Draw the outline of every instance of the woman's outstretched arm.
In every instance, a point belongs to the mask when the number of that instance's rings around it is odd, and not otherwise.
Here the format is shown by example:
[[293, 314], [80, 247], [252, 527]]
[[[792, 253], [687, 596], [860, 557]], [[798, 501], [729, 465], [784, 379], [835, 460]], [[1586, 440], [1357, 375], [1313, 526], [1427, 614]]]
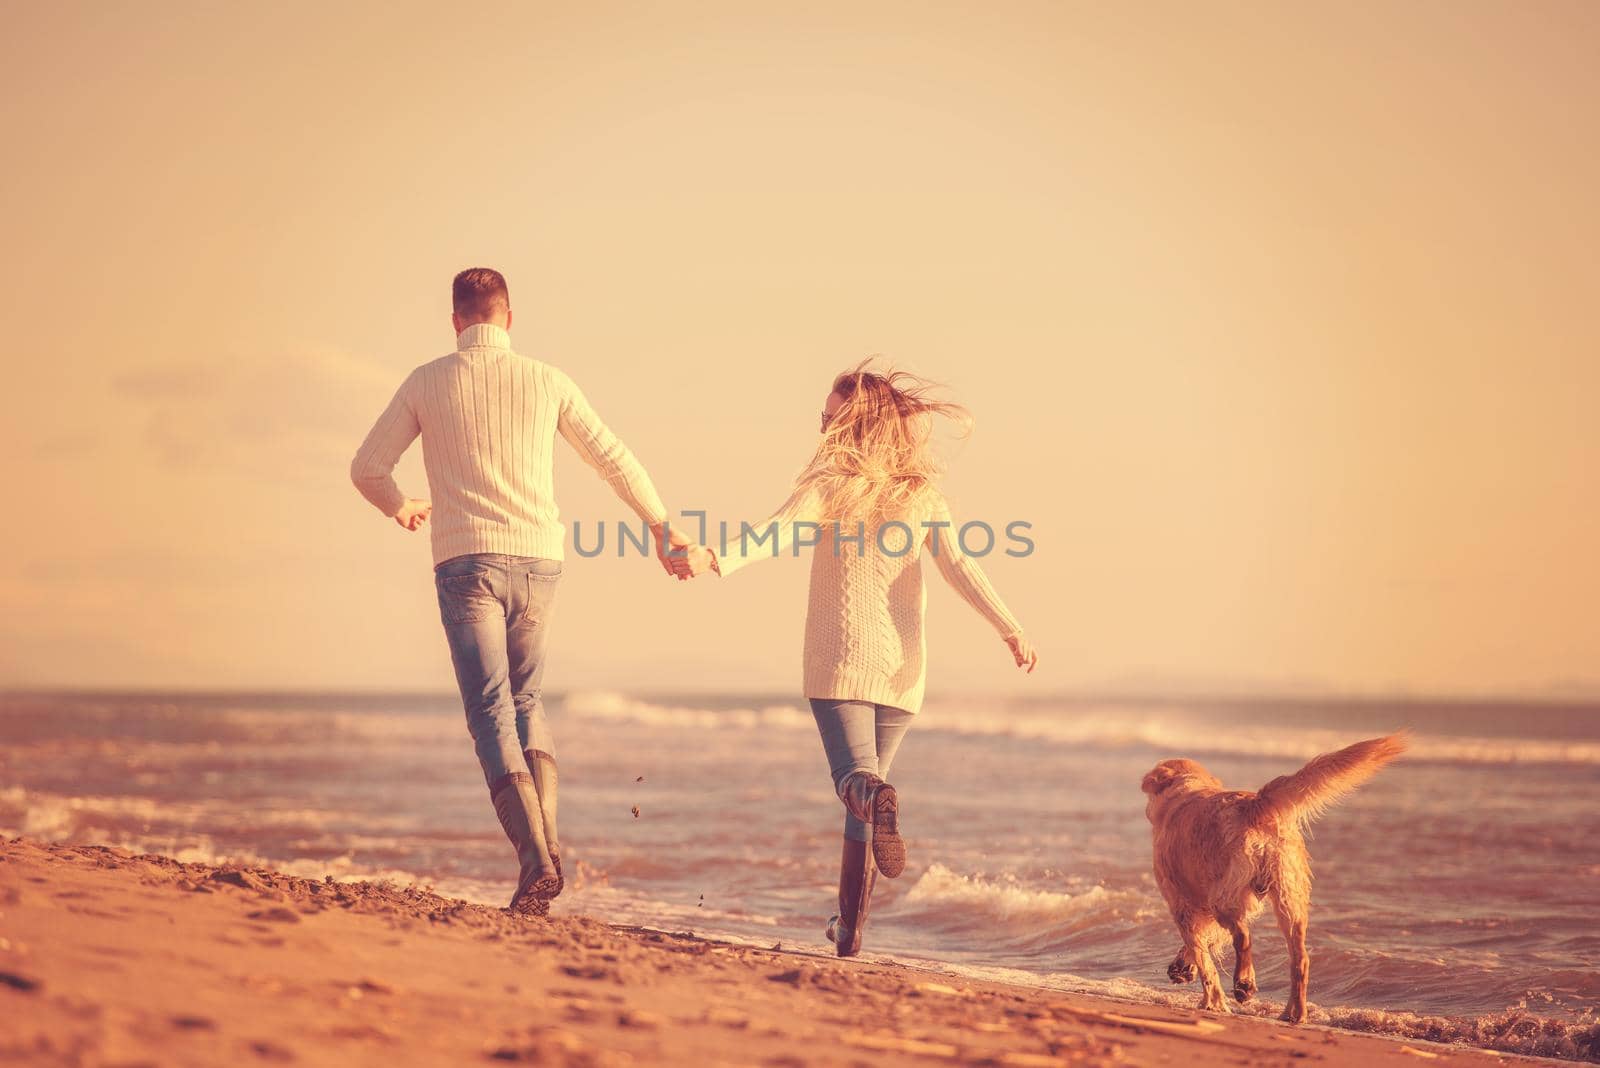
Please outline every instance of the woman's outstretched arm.
[[726, 548], [717, 543], [709, 547], [714, 551], [711, 566], [723, 578], [747, 564], [761, 559], [796, 554], [797, 541], [803, 536], [809, 538], [800, 545], [815, 544], [820, 533], [821, 507], [817, 495], [809, 491], [798, 491], [774, 513], [758, 524], [740, 524], [728, 531]]
[[977, 562], [962, 551], [954, 522], [947, 502], [941, 494], [935, 502], [925, 543], [928, 552], [932, 554], [944, 579], [967, 603], [991, 624], [1010, 648], [1018, 665], [1031, 673], [1038, 656], [1022, 632], [1022, 625], [1008, 609]]

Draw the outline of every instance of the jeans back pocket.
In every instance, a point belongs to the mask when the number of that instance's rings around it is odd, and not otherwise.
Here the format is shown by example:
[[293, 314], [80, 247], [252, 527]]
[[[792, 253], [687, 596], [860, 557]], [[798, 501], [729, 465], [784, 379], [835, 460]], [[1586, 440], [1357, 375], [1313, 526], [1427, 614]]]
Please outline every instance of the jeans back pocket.
[[558, 563], [552, 569], [549, 565], [556, 562], [541, 561], [541, 565], [530, 569], [527, 573], [527, 601], [520, 621], [526, 625], [542, 626], [547, 624], [553, 607], [557, 585], [562, 572]]
[[503, 613], [503, 606], [491, 583], [490, 571], [479, 569], [458, 574], [438, 575], [436, 582], [441, 614], [444, 624], [457, 624], [474, 623], [492, 618], [497, 611]]

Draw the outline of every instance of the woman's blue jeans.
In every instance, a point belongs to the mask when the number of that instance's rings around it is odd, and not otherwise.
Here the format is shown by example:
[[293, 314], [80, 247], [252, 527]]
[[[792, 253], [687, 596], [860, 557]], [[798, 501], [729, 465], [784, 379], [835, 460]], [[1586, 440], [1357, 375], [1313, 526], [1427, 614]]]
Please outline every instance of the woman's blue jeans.
[[509, 773], [529, 771], [523, 751], [532, 749], [555, 755], [541, 697], [547, 635], [562, 563], [558, 560], [484, 553], [458, 556], [435, 567], [436, 589], [443, 623], [471, 737], [490, 790]]
[[[911, 721], [912, 714], [901, 709], [866, 701], [810, 698], [810, 702], [830, 767], [836, 794], [844, 801], [848, 780], [858, 772], [887, 778], [889, 767]], [[863, 842], [871, 841], [871, 826], [852, 814], [846, 804], [844, 837]]]

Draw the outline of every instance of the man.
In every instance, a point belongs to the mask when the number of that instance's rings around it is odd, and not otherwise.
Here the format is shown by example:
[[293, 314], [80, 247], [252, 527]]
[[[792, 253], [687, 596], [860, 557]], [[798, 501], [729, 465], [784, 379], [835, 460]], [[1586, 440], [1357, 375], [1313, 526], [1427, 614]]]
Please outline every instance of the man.
[[[553, 495], [553, 448], [558, 433], [611, 485], [622, 501], [651, 526], [663, 566], [673, 572], [663, 532], [667, 514], [644, 468], [601, 420], [574, 382], [556, 368], [513, 352], [509, 338], [512, 317], [506, 280], [498, 271], [474, 267], [455, 276], [452, 295], [457, 351], [413, 369], [363, 442], [351, 465], [352, 482], [371, 503], [409, 532], [429, 523], [438, 602], [468, 725], [498, 819], [515, 849], [521, 867], [511, 910], [542, 915], [563, 885], [557, 829], [557, 775], [554, 750], [541, 699], [545, 644], [556, 584], [562, 571], [565, 531]], [[432, 502], [406, 497], [391, 475], [398, 459], [420, 433]], [[674, 532], [673, 546], [688, 543]]]

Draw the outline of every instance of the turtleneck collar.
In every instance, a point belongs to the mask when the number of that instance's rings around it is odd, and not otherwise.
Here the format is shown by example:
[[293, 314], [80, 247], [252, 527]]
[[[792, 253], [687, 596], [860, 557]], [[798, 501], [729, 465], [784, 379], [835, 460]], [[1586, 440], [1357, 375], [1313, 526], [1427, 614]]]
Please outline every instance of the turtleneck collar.
[[476, 323], [459, 332], [457, 340], [458, 350], [481, 348], [510, 349], [511, 345], [509, 333], [505, 328], [489, 323]]

